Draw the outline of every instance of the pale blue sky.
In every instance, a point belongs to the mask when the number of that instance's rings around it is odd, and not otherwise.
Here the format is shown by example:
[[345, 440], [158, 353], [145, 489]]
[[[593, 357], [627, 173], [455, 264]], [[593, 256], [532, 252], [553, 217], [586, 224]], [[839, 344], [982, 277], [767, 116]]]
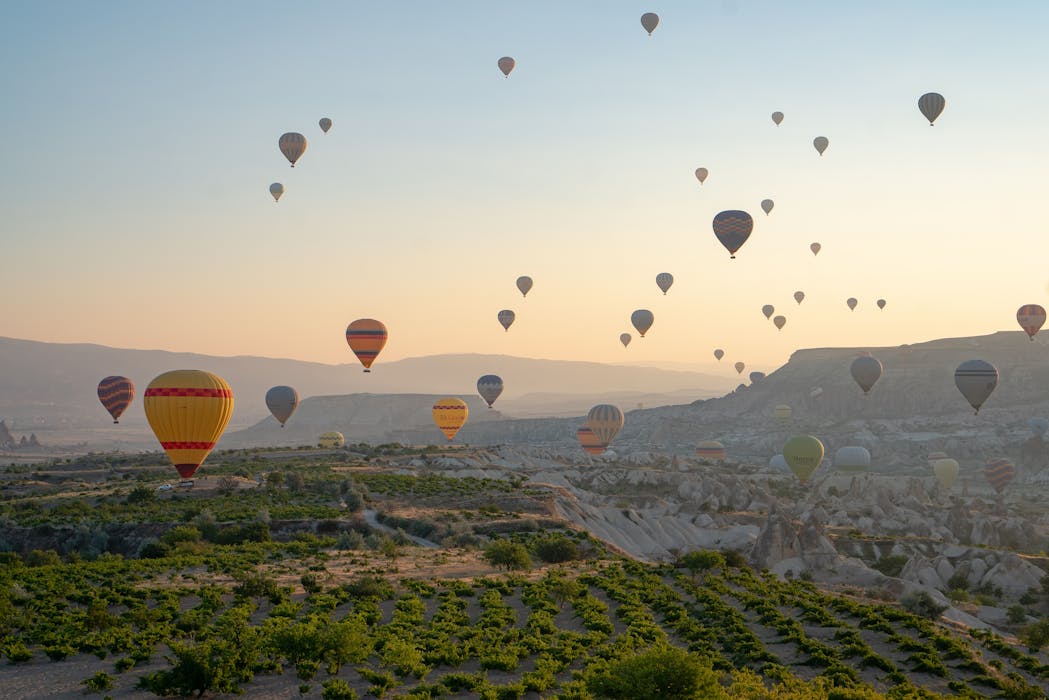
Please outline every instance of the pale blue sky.
[[[8, 2], [2, 10], [8, 39], [0, 49], [0, 125], [7, 136], [0, 186], [6, 296], [15, 302], [0, 335], [225, 354], [263, 354], [333, 362], [353, 360], [341, 336], [348, 321], [369, 316], [386, 320], [392, 338], [383, 359], [471, 350], [598, 361], [707, 361], [714, 346], [758, 369], [776, 366], [799, 346], [892, 344], [1012, 328], [1016, 306], [1049, 301], [1044, 183], [1048, 3], [906, 2], [332, 2]], [[709, 223], [716, 211], [739, 208], [756, 215], [756, 232], [733, 262], [714, 240]], [[624, 352], [617, 339], [639, 306], [656, 312], [654, 330]], [[275, 147], [283, 131], [302, 131], [311, 145], [293, 171]], [[917, 111], [917, 98], [927, 90], [944, 93], [948, 108], [931, 130]], [[778, 334], [759, 313], [766, 302], [787, 314], [788, 326]], [[505, 334], [494, 320], [499, 308], [515, 308], [519, 321]], [[678, 280], [667, 298], [658, 293], [653, 277], [665, 269]], [[512, 284], [518, 274], [531, 274], [537, 286], [523, 301]], [[518, 68], [505, 80], [495, 66], [500, 55], [515, 56]], [[650, 10], [663, 20], [648, 38], [638, 18]], [[831, 139], [826, 156], [818, 158], [810, 143], [819, 134]], [[278, 205], [267, 194], [273, 180], [288, 188]], [[702, 189], [691, 174], [700, 165], [712, 172]], [[766, 196], [777, 202], [767, 219], [757, 205]], [[323, 115], [335, 121], [327, 136], [316, 125]], [[818, 259], [807, 252], [813, 239], [825, 245]], [[787, 115], [778, 129], [768, 117], [776, 109]], [[789, 296], [798, 288], [808, 295], [801, 308]], [[850, 295], [862, 300], [854, 314], [843, 303]], [[873, 309], [878, 296], [889, 300], [885, 313]]]

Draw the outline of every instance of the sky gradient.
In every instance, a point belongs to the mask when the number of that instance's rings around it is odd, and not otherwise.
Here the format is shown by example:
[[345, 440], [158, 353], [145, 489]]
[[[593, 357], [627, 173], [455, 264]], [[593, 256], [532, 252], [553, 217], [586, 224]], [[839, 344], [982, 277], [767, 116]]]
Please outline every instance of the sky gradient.
[[[378, 317], [391, 333], [382, 361], [454, 351], [608, 362], [713, 363], [713, 348], [725, 348], [724, 372], [737, 360], [768, 371], [802, 347], [887, 345], [1013, 329], [1018, 305], [1049, 302], [1048, 244], [1043, 216], [1046, 137], [1049, 2], [701, 2], [593, 2], [307, 2], [102, 2], [93, 4], [15, 1], [3, 7], [10, 38], [0, 47], [5, 162], [0, 174], [0, 227], [5, 245], [3, 280], [10, 304], [0, 334], [38, 340], [337, 362], [353, 361], [343, 331], [354, 318]], [[746, 209], [756, 220], [754, 234], [732, 261], [711, 232], [711, 218], [722, 209]], [[654, 327], [624, 350], [617, 340], [637, 307], [654, 311]], [[294, 170], [279, 152], [276, 139], [286, 130], [305, 133], [310, 146]], [[917, 110], [918, 96], [931, 90], [946, 96], [947, 108], [931, 129]], [[780, 332], [759, 311], [768, 302], [789, 319]], [[639, 25], [646, 10], [662, 17], [652, 38]], [[503, 307], [518, 313], [508, 334], [495, 319]], [[513, 285], [521, 273], [536, 281], [526, 300]], [[653, 280], [665, 270], [676, 277], [666, 297]], [[508, 80], [495, 67], [504, 54], [518, 61]], [[823, 158], [811, 146], [818, 134], [831, 140]], [[267, 190], [275, 180], [287, 189], [276, 205]], [[701, 165], [711, 172], [702, 188], [692, 174]], [[776, 202], [768, 218], [759, 209], [764, 197]], [[325, 115], [335, 122], [327, 135], [316, 124]], [[778, 128], [769, 117], [777, 109], [787, 116]]]

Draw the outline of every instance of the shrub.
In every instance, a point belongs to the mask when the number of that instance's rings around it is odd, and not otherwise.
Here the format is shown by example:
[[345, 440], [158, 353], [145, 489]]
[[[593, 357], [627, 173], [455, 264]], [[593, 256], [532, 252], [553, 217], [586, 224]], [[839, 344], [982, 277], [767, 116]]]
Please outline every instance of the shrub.
[[562, 534], [555, 534], [545, 537], [536, 539], [533, 546], [536, 556], [545, 563], [560, 563], [579, 559], [579, 548], [575, 542]]
[[1026, 621], [1027, 616], [1027, 612], [1024, 606], [1017, 604], [1010, 606], [1007, 610], [1007, 619], [1010, 624], [1020, 624]]
[[483, 557], [494, 566], [508, 570], [521, 569], [529, 569], [531, 565], [531, 558], [524, 545], [506, 540], [498, 540], [486, 546]]
[[1026, 626], [1019, 632], [1019, 638], [1028, 648], [1031, 653], [1035, 653], [1041, 650], [1049, 641], [1049, 619], [1044, 619]]
[[339, 678], [329, 678], [323, 682], [321, 696], [323, 700], [358, 700], [358, 693], [343, 680]]
[[610, 664], [603, 673], [592, 676], [587, 682], [587, 689], [598, 697], [613, 700], [693, 700], [700, 697], [716, 697], [722, 694], [717, 674], [698, 657], [676, 647], [664, 646], [653, 648], [639, 654], [623, 658]]
[[373, 598], [381, 600], [387, 600], [392, 598], [394, 594], [392, 585], [383, 578], [376, 576], [363, 576], [351, 582], [342, 585], [341, 588], [355, 598]]
[[924, 618], [932, 620], [938, 619], [947, 606], [940, 605], [935, 602], [929, 593], [922, 591], [902, 597], [900, 601], [902, 607], [909, 612]]
[[103, 671], [98, 671], [93, 675], [81, 681], [81, 685], [85, 685], [85, 693], [90, 692], [105, 692], [113, 688], [114, 677]]
[[687, 553], [681, 557], [681, 565], [690, 571], [694, 577], [700, 572], [704, 573], [711, 570], [724, 567], [726, 563], [726, 559], [720, 552], [711, 550], [696, 550]]

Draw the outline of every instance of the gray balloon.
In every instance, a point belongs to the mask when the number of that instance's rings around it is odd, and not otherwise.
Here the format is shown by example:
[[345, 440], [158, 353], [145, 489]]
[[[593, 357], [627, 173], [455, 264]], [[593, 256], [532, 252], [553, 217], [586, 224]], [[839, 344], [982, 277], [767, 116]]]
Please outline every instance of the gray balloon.
[[850, 369], [852, 376], [862, 390], [866, 396], [882, 374], [882, 364], [876, 358], [869, 356], [862, 356], [856, 358], [852, 363]]
[[990, 363], [983, 360], [975, 359], [963, 362], [955, 371], [955, 382], [958, 389], [978, 414], [980, 408], [997, 386], [999, 375], [998, 370]]
[[482, 375], [477, 382], [477, 388], [478, 392], [491, 409], [493, 404], [501, 394], [504, 387], [503, 380], [498, 375]]
[[294, 388], [287, 386], [274, 386], [267, 391], [265, 398], [265, 402], [268, 408], [281, 425], [282, 428], [286, 422], [296, 409], [299, 404], [299, 396]]
[[652, 327], [654, 320], [654, 315], [650, 310], [640, 309], [634, 311], [631, 315], [631, 322], [642, 338], [644, 338], [646, 332]]

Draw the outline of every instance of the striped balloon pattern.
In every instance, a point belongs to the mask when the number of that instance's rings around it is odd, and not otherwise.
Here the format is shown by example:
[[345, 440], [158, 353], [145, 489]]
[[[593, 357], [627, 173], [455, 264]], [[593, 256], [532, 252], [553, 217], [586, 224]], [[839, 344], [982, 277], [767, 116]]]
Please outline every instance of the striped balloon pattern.
[[987, 461], [984, 466], [984, 474], [986, 479], [995, 491], [1000, 494], [1015, 476], [1015, 466], [1008, 458], [994, 458]]
[[590, 427], [584, 426], [577, 429], [577, 439], [582, 448], [589, 454], [596, 455], [602, 454], [606, 448], [601, 442]]
[[97, 392], [99, 400], [113, 418], [114, 425], [119, 423], [119, 419], [133, 401], [135, 393], [134, 386], [131, 380], [122, 376], [108, 376], [101, 380], [97, 388]]
[[432, 416], [436, 425], [446, 437], [448, 441], [452, 441], [457, 433], [467, 421], [469, 411], [466, 402], [458, 398], [448, 397], [437, 400], [432, 407]]
[[918, 102], [919, 109], [932, 127], [934, 122], [943, 111], [945, 107], [945, 98], [939, 93], [932, 92], [921, 95]]
[[719, 213], [713, 218], [712, 227], [717, 238], [730, 254], [731, 258], [735, 259], [735, 254], [749, 238], [753, 229], [753, 219], [749, 213], [739, 210], [727, 210]]
[[318, 438], [318, 446], [322, 448], [334, 449], [342, 447], [345, 443], [345, 439], [342, 433], [335, 431], [330, 431], [321, 434]]
[[606, 448], [610, 445], [623, 427], [625, 420], [623, 413], [617, 406], [609, 404], [600, 404], [591, 408], [587, 417], [587, 426], [591, 429], [602, 445]]
[[281, 152], [289, 161], [294, 168], [296, 161], [305, 153], [307, 146], [307, 140], [301, 133], [289, 132], [284, 134], [279, 138], [278, 145]]
[[713, 353], [716, 359], [716, 360], [720, 361], [724, 356], [724, 350], [720, 349], [715, 349]]
[[1046, 311], [1042, 306], [1035, 304], [1028, 304], [1020, 307], [1016, 314], [1017, 321], [1021, 327], [1028, 335], [1032, 342], [1035, 335], [1044, 324], [1046, 320]]
[[955, 372], [955, 382], [958, 389], [978, 414], [981, 407], [996, 387], [999, 375], [997, 369], [990, 363], [983, 360], [976, 359], [966, 361], [959, 365]]
[[779, 420], [788, 421], [792, 418], [792, 410], [790, 406], [786, 405], [777, 405], [774, 409], [774, 417]]
[[477, 391], [486, 402], [490, 409], [504, 390], [504, 384], [502, 378], [496, 375], [489, 374], [481, 376], [477, 382]]
[[384, 324], [374, 319], [358, 319], [349, 324], [346, 330], [346, 340], [349, 346], [364, 367], [364, 372], [370, 372], [370, 368], [377, 357], [386, 344], [388, 337], [388, 333]]
[[726, 458], [726, 450], [723, 444], [717, 441], [703, 441], [696, 446], [695, 451], [697, 458], [710, 462], [723, 462]]
[[191, 478], [213, 449], [229, 422], [234, 408], [233, 392], [227, 382], [216, 374], [198, 370], [175, 370], [159, 375], [148, 386], [144, 394], [144, 409], [149, 423], [162, 447], [182, 478]]

